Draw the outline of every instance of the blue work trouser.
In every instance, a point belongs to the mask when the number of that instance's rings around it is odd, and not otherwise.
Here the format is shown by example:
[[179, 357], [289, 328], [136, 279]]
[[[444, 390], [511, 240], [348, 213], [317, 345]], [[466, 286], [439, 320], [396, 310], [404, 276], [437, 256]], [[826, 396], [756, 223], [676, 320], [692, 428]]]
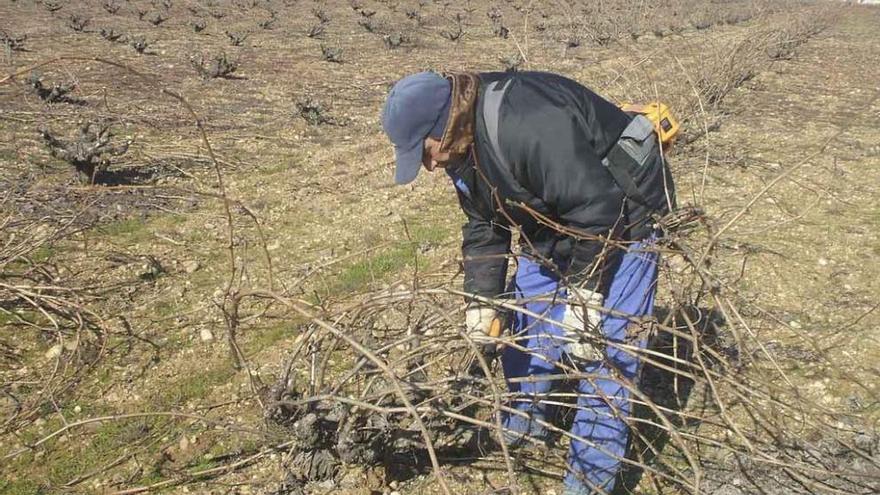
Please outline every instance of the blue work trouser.
[[[656, 287], [658, 254], [645, 249], [652, 246], [651, 240], [630, 245], [615, 266], [607, 284], [604, 307], [621, 315], [603, 314], [602, 328], [607, 344], [604, 360], [581, 364], [581, 371], [596, 375], [596, 378], [577, 380], [578, 401], [571, 433], [591, 443], [572, 440], [569, 457], [569, 469], [565, 478], [566, 494], [610, 493], [627, 446], [629, 429], [624, 420], [631, 412], [630, 393], [621, 383], [632, 383], [638, 372], [639, 360], [635, 353], [618, 348], [614, 343], [625, 343], [643, 348], [646, 340], [644, 333], [627, 338], [627, 328], [632, 319], [652, 314]], [[508, 345], [501, 358], [506, 378], [533, 377], [532, 381], [507, 382], [515, 398], [509, 406], [528, 414], [528, 418], [512, 413], [504, 415], [505, 428], [535, 437], [546, 436], [546, 429], [534, 420], [548, 421], [550, 407], [543, 402], [557, 381], [540, 380], [540, 375], [558, 373], [556, 362], [571, 363], [564, 356], [564, 342], [553, 337], [562, 335], [562, 329], [552, 321], [562, 321], [566, 293], [557, 276], [550, 270], [525, 257], [519, 257], [514, 286], [517, 300], [546, 296], [543, 301], [525, 301], [525, 309], [544, 318], [517, 313], [511, 325], [511, 330], [520, 346], [527, 348], [529, 353]]]

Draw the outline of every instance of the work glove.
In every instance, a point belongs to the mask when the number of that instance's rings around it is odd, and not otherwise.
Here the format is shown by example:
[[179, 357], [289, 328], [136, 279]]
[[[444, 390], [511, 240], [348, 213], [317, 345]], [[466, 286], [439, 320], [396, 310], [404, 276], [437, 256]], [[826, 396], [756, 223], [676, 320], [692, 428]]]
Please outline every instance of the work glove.
[[[602, 313], [596, 308], [602, 307], [604, 299], [601, 293], [582, 288], [571, 288], [569, 292], [568, 302], [565, 308], [562, 322], [565, 326], [563, 330], [563, 335], [566, 339], [565, 350], [574, 361], [599, 361], [603, 359], [604, 350], [601, 344], [604, 335], [601, 326]], [[594, 307], [585, 307], [589, 305]]]
[[497, 311], [491, 307], [480, 305], [476, 305], [469, 307], [466, 311], [466, 333], [470, 338], [485, 355], [491, 355], [495, 350], [496, 346], [493, 339], [490, 338], [490, 331], [492, 323], [497, 316]]
[[493, 308], [486, 306], [476, 305], [466, 309], [466, 333], [476, 344], [482, 344], [490, 342], [489, 336], [492, 323], [497, 316], [497, 311]]

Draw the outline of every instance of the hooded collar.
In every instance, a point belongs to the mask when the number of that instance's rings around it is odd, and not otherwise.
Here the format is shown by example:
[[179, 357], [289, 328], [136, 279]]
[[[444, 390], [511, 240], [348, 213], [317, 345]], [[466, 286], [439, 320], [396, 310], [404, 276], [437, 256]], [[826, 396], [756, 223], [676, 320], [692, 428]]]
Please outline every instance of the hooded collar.
[[439, 149], [442, 152], [450, 152], [454, 154], [465, 154], [474, 141], [475, 117], [475, 105], [479, 88], [479, 77], [473, 73], [449, 73], [444, 75], [450, 82], [452, 87], [449, 108], [449, 113]]

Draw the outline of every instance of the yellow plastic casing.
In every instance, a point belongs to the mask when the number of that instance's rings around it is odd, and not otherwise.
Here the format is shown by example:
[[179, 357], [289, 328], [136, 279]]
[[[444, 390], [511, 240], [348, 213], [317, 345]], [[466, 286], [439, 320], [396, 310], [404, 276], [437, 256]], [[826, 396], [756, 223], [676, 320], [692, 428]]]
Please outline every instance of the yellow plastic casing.
[[621, 105], [621, 109], [627, 112], [642, 114], [654, 124], [655, 130], [663, 146], [666, 147], [673, 143], [680, 129], [680, 125], [672, 114], [667, 105], [660, 102], [652, 102], [644, 105], [630, 104]]

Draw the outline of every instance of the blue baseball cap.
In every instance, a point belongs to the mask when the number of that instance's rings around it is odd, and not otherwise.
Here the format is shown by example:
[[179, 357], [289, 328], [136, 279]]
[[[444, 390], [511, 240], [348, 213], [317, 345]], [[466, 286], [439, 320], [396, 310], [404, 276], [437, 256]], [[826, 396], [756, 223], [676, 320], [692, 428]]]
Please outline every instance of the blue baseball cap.
[[443, 134], [448, 116], [451, 96], [451, 83], [442, 76], [434, 72], [421, 72], [403, 78], [393, 86], [386, 100], [382, 114], [382, 126], [395, 148], [396, 167], [394, 180], [398, 184], [406, 184], [412, 182], [418, 175], [424, 150], [424, 140], [429, 136], [440, 139]]

